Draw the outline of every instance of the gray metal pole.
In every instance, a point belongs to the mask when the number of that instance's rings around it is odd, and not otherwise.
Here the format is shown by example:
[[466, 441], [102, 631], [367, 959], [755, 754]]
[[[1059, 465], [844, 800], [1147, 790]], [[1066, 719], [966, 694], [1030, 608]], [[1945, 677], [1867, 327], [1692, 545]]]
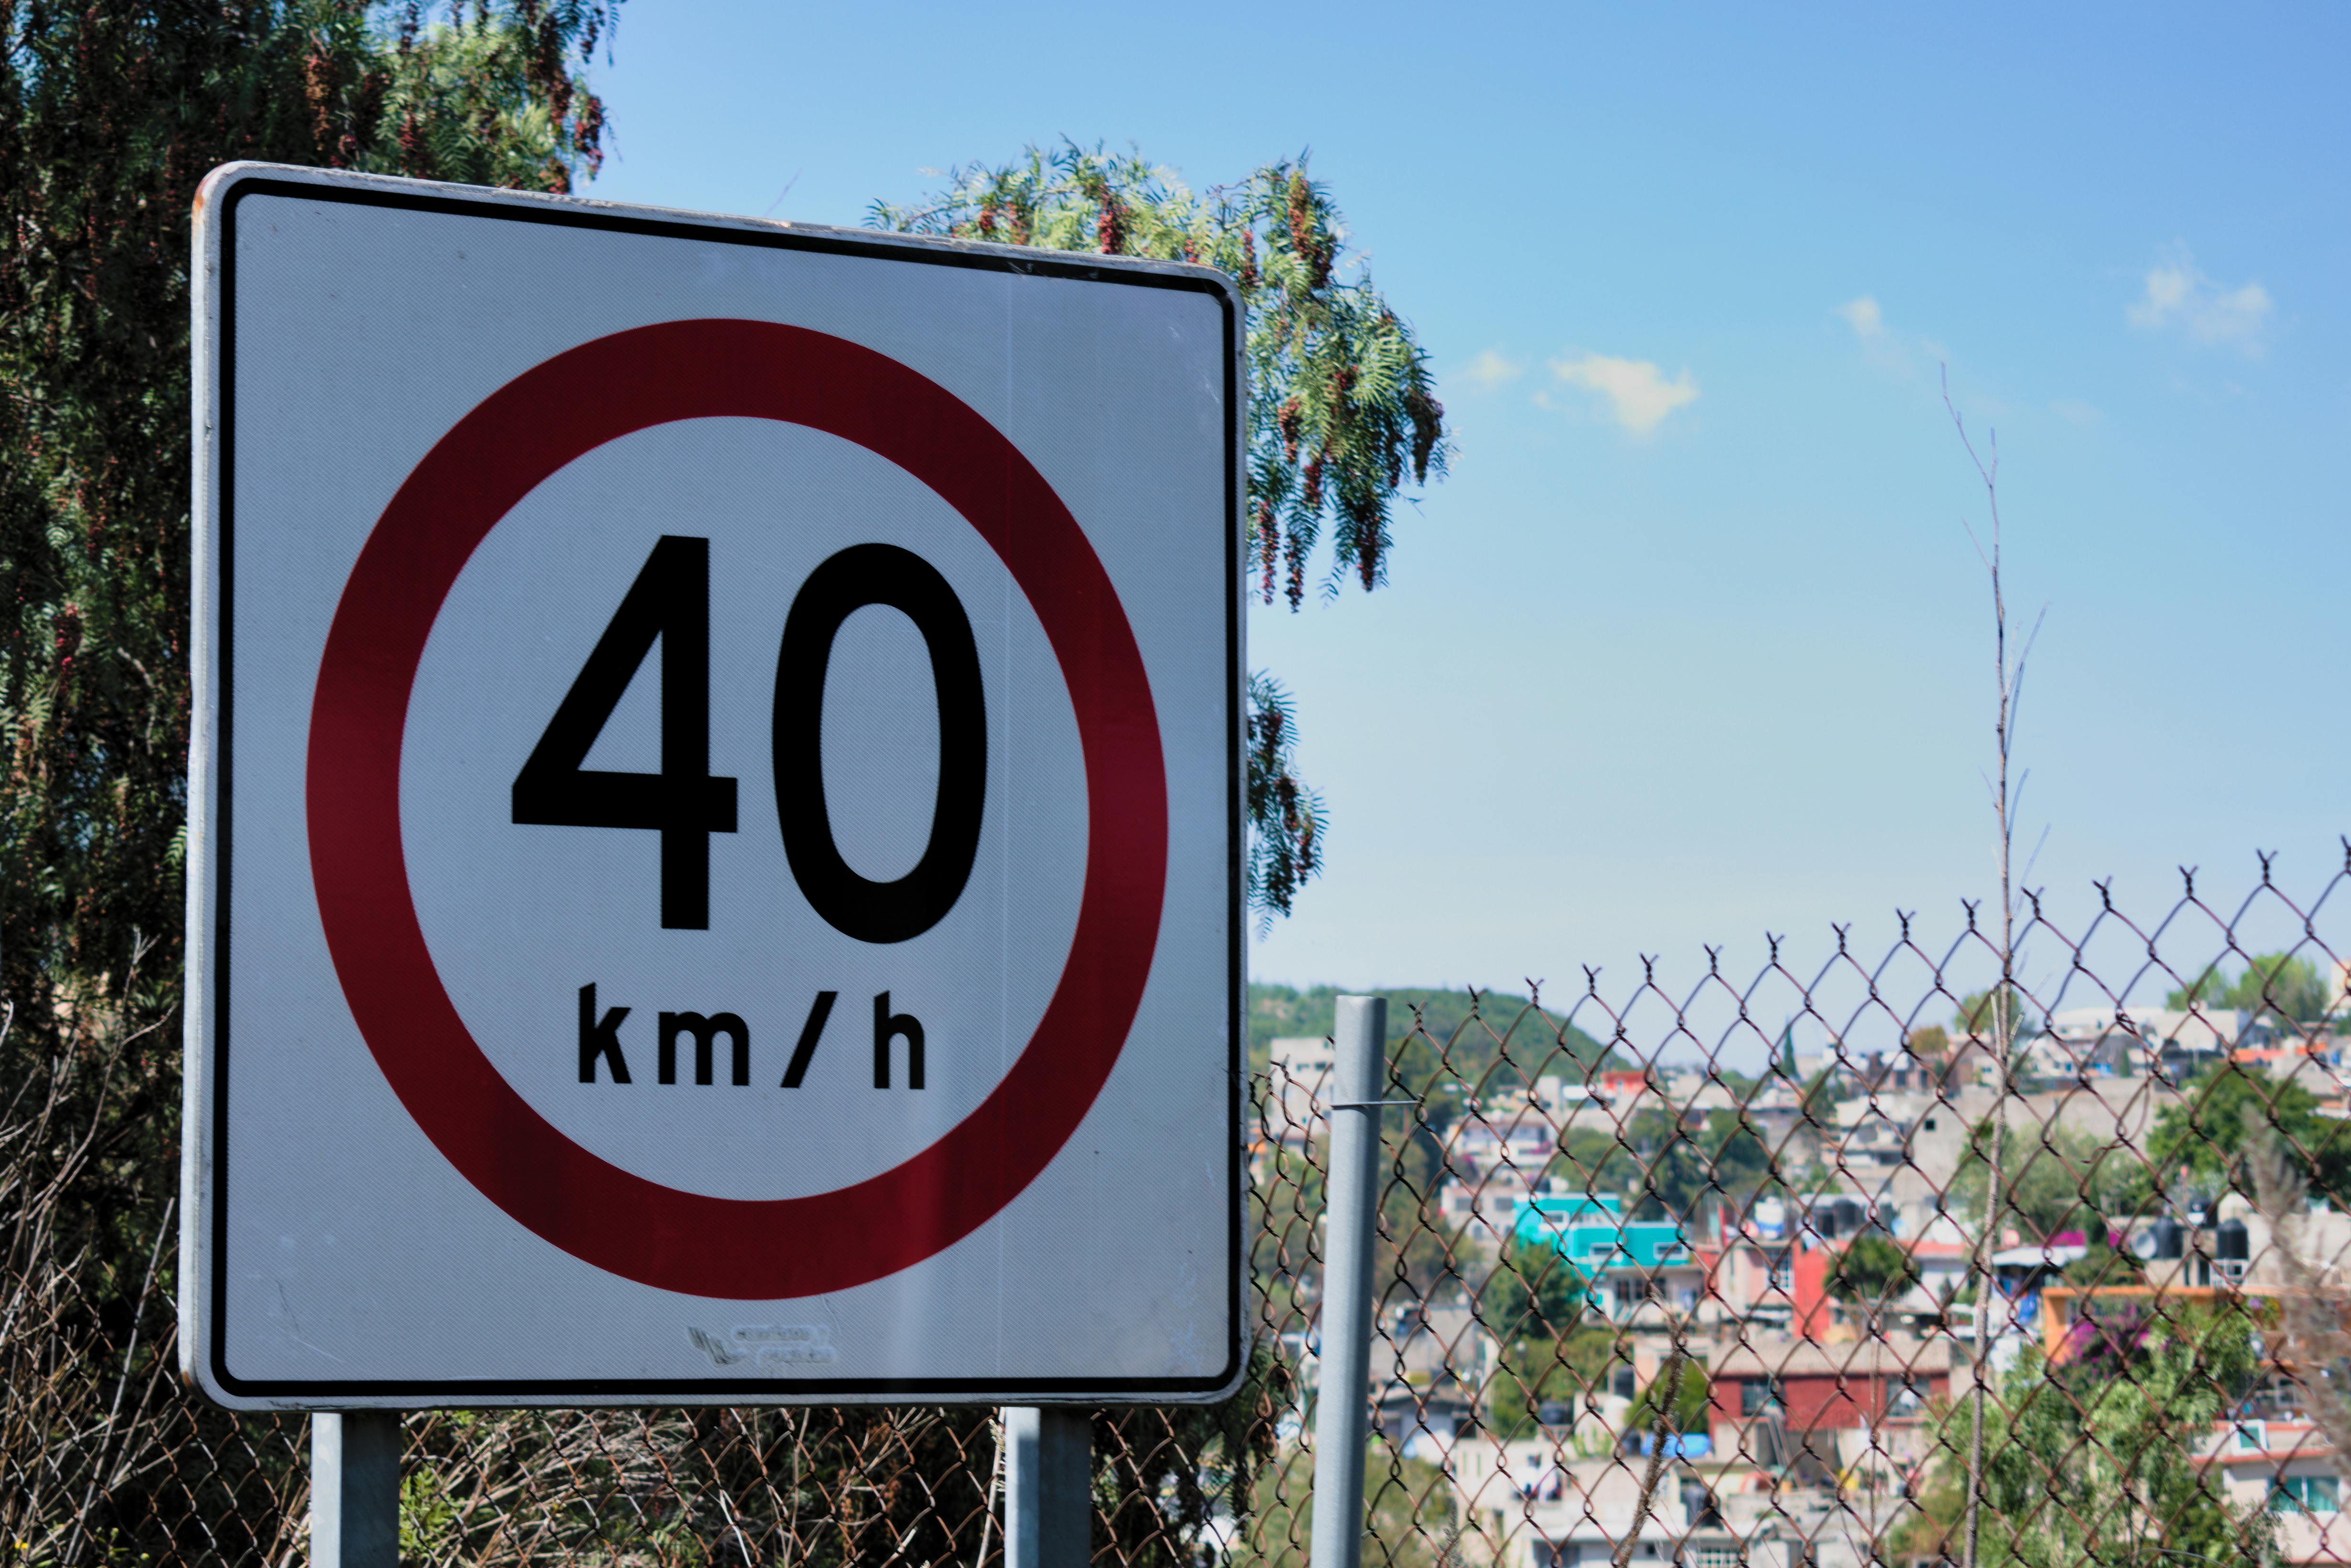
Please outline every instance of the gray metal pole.
[[1358, 1568], [1362, 1550], [1375, 1226], [1378, 1201], [1386, 1007], [1384, 998], [1342, 996], [1336, 1002], [1333, 1067], [1329, 1091], [1331, 1129], [1323, 1291], [1321, 1315], [1311, 1568]]
[[1086, 1568], [1092, 1557], [1091, 1411], [1080, 1406], [1006, 1406], [1001, 1412], [1006, 1447], [1005, 1506], [1006, 1568]]
[[310, 1561], [313, 1568], [399, 1568], [399, 1518], [402, 1429], [399, 1411], [316, 1412], [312, 1418], [310, 1498]]

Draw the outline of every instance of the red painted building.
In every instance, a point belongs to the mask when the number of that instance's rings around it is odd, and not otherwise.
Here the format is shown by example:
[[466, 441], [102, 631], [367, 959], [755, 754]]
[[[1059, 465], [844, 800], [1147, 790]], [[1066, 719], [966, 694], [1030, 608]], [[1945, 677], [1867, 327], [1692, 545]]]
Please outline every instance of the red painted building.
[[1607, 1071], [1600, 1075], [1598, 1084], [1600, 1092], [1613, 1100], [1638, 1097], [1654, 1087], [1654, 1072], [1646, 1069]]
[[1709, 1370], [1713, 1444], [1718, 1457], [1777, 1467], [1811, 1460], [1833, 1474], [1865, 1461], [1873, 1447], [1897, 1465], [1913, 1457], [1928, 1401], [1950, 1395], [1951, 1342], [1899, 1335], [1855, 1343], [1825, 1343], [1792, 1335], [1755, 1335], [1717, 1357]]

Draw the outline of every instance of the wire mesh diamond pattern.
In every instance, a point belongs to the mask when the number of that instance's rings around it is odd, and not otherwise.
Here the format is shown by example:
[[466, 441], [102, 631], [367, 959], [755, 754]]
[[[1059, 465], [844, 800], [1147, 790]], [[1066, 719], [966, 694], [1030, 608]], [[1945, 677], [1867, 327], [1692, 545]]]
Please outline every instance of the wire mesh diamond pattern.
[[[2026, 894], [2009, 938], [1983, 906], [1833, 929], [1821, 943], [1769, 936], [1743, 969], [1722, 950], [1507, 991], [1392, 995], [1372, 1384], [1327, 1389], [1318, 1382], [1329, 997], [1270, 992], [1252, 1006], [1249, 1237], [1255, 1347], [1246, 1382], [1221, 1406], [1102, 1410], [1093, 1417], [1095, 1561], [1104, 1564], [1305, 1563], [1311, 1548], [1313, 1412], [1324, 1397], [1364, 1400], [1373, 1427], [1364, 1555], [1371, 1564], [1733, 1568], [2341, 1563], [2351, 1559], [2344, 1457], [2351, 1448], [2351, 1097], [2347, 860], [2294, 895], [2268, 858], [2224, 900], [2196, 874], [2136, 910], [2105, 886], [2064, 907]], [[11, 1018], [0, 1092], [0, 1561], [295, 1563], [306, 1554], [307, 1428], [299, 1416], [230, 1416], [179, 1384], [173, 1323], [176, 1067], [156, 1021], [59, 998], [50, 1028]], [[406, 1418], [402, 1560], [438, 1563], [989, 1563], [1004, 1557], [1001, 1427], [987, 1407], [435, 1412]]]

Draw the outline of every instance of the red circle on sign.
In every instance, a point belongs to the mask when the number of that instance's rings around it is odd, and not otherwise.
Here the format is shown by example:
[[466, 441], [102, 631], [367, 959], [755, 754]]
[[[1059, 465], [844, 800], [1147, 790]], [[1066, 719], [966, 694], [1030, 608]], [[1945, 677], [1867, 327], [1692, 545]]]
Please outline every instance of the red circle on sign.
[[[546, 1241], [611, 1273], [683, 1294], [748, 1300], [799, 1297], [852, 1287], [911, 1267], [973, 1232], [1024, 1190], [1071, 1137], [1109, 1076], [1138, 1009], [1156, 944], [1167, 863], [1167, 796], [1158, 724], [1141, 653], [1108, 575], [1075, 518], [1019, 448], [967, 404], [909, 367], [852, 342], [808, 329], [750, 319], [696, 319], [637, 328], [589, 342], [538, 365], [486, 399], [441, 439], [401, 486], [360, 551], [330, 626], [313, 705], [306, 797], [312, 866], [325, 935], [349, 1005], [371, 1051], [404, 1107], [443, 1155], [488, 1199]], [[1032, 1039], [996, 1090], [946, 1135], [904, 1163], [851, 1186], [796, 1198], [747, 1201], [680, 1191], [628, 1172], [579, 1145], [528, 1105], [481, 1051], [441, 983], [411, 897], [400, 823], [401, 755], [413, 681], [441, 606], [475, 549], [525, 495], [581, 455], [633, 432], [679, 420], [755, 417], [809, 426], [860, 444], [910, 472], [957, 510], [994, 549], [1029, 599], [1058, 658], [1075, 712], [1089, 797], [1087, 860], [1076, 930], [1061, 977]]]

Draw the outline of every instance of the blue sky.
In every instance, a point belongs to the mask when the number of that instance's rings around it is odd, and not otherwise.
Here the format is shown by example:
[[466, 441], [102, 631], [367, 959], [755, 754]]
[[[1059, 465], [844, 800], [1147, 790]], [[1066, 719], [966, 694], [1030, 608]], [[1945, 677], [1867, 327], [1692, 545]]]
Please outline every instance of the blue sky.
[[2282, 852], [2281, 880], [2315, 893], [2351, 829], [2344, 511], [2351, 478], [2351, 217], [2342, 172], [2351, 15], [2327, 7], [1306, 7], [799, 6], [629, 0], [601, 81], [618, 145], [595, 195], [838, 225], [932, 187], [932, 171], [1061, 137], [1133, 144], [1200, 186], [1308, 147], [1380, 282], [1431, 352], [1459, 446], [1455, 473], [1400, 517], [1389, 589], [1253, 617], [1251, 653], [1299, 697], [1305, 767], [1331, 804], [1330, 871], [1252, 955], [1260, 978], [1351, 985], [1567, 982], [1588, 963], [1625, 977], [1646, 952], [1687, 973], [1710, 941], [1752, 969], [1767, 929], [1824, 955], [1834, 920], [1883, 945], [1903, 908], [1944, 930], [1991, 883], [1990, 623], [1986, 582], [1962, 521], [1983, 522], [1983, 496], [1937, 399], [1938, 363], [1978, 434], [1998, 426], [2011, 601], [2024, 621], [2047, 606], [2022, 713], [2024, 842], [2053, 910], [2082, 910], [2103, 877], [2133, 909], [2167, 904], [2187, 863], [2211, 887], [2251, 884], [2256, 849]]

